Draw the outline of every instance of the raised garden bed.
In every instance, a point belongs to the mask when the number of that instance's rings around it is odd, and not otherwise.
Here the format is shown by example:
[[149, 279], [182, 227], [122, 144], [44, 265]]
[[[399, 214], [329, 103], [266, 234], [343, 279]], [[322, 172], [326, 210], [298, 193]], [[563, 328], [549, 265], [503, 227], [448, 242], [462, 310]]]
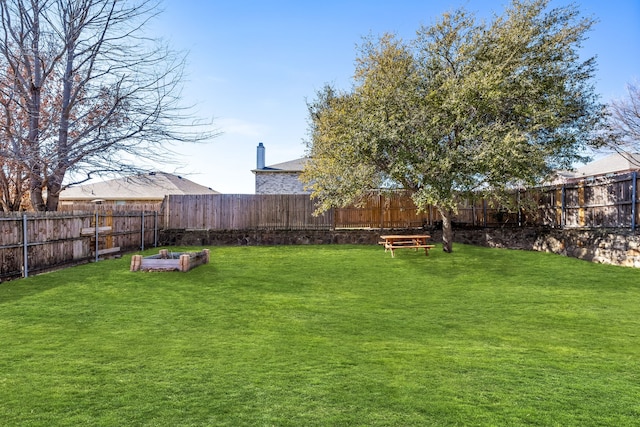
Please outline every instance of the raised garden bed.
[[179, 271], [186, 272], [200, 265], [208, 263], [210, 257], [208, 248], [198, 252], [173, 252], [163, 249], [156, 255], [145, 257], [141, 255], [133, 255], [131, 262], [130, 271]]

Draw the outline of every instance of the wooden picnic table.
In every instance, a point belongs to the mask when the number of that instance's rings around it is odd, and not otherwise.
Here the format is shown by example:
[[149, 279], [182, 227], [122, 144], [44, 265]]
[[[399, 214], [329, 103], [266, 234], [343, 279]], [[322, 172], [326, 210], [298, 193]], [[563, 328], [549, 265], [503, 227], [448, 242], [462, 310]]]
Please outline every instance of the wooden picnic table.
[[427, 240], [432, 236], [426, 235], [382, 235], [380, 238], [384, 240], [378, 243], [384, 245], [385, 251], [390, 250], [393, 258], [395, 255], [394, 250], [401, 248], [411, 248], [416, 250], [423, 248], [425, 251], [425, 255], [428, 256], [428, 251], [436, 246], [434, 245], [427, 244]]

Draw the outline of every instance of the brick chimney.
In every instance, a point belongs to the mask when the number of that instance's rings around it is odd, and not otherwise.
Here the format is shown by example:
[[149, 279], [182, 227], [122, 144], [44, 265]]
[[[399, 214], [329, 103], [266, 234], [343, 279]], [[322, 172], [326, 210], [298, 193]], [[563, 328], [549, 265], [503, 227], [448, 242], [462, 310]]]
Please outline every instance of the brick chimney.
[[260, 142], [257, 147], [257, 164], [256, 169], [264, 169], [265, 167], [265, 148], [262, 142]]

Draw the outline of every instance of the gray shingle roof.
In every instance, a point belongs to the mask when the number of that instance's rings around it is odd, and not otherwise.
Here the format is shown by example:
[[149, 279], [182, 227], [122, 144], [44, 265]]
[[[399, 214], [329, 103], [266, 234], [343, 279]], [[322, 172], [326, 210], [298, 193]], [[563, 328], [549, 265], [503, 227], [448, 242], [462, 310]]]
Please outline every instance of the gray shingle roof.
[[189, 180], [176, 175], [160, 172], [138, 175], [68, 188], [61, 192], [60, 200], [76, 200], [88, 201], [96, 199], [113, 200], [162, 200], [164, 196], [178, 194], [183, 195], [192, 194], [219, 194], [218, 192]]
[[310, 159], [307, 157], [297, 159], [281, 163], [270, 165], [262, 169], [254, 169], [253, 172], [302, 172], [305, 165]]
[[627, 172], [629, 171], [640, 170], [640, 153], [615, 153], [608, 156], [585, 165], [576, 169], [572, 176], [575, 178], [579, 178], [604, 175], [612, 173]]

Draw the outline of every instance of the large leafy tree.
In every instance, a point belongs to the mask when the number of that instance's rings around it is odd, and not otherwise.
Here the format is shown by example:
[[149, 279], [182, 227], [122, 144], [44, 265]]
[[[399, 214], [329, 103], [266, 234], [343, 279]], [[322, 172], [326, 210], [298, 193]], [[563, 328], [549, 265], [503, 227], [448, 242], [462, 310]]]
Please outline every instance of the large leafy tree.
[[495, 16], [491, 22], [481, 22], [464, 9], [446, 14], [434, 25], [421, 28], [414, 40], [406, 42], [393, 35], [364, 40], [357, 58], [353, 89], [344, 92], [326, 85], [309, 104], [310, 120], [309, 162], [303, 177], [322, 210], [364, 200], [372, 188], [402, 188], [409, 191], [419, 209], [434, 204], [443, 218], [443, 249], [449, 253], [452, 249], [452, 219], [460, 197], [481, 193], [500, 196], [514, 187], [539, 183], [557, 168], [569, 168], [574, 161], [581, 159], [581, 150], [593, 139], [603, 111], [591, 82], [595, 69], [594, 58], [581, 60], [579, 53], [581, 43], [593, 23], [592, 19], [580, 17], [574, 6], [549, 9], [547, 0], [514, 1], [501, 16]]
[[[60, 193], [67, 185], [85, 181], [95, 174], [128, 173], [140, 170], [143, 159], [155, 163], [171, 160], [170, 146], [177, 141], [202, 141], [216, 134], [196, 126], [188, 110], [179, 103], [184, 58], [172, 51], [161, 41], [150, 38], [146, 30], [148, 22], [158, 13], [158, 0], [0, 0], [0, 137], [0, 154], [4, 166], [3, 173], [11, 175], [9, 191], [28, 193], [33, 210], [56, 210]], [[15, 207], [16, 203], [2, 203], [5, 209]]]

